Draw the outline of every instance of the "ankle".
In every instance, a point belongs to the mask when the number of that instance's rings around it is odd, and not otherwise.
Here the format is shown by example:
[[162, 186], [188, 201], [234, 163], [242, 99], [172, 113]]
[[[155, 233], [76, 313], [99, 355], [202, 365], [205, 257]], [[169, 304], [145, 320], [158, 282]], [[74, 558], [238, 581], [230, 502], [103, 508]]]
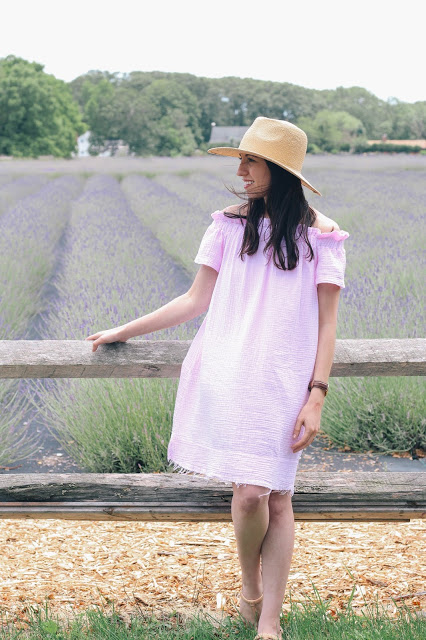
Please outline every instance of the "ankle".
[[256, 591], [258, 592], [252, 592], [252, 593], [241, 590], [240, 593], [241, 599], [249, 604], [253, 605], [257, 605], [256, 606], [261, 604], [263, 600], [263, 594], [260, 589]]
[[254, 600], [253, 604], [260, 604], [263, 598], [263, 594], [262, 585], [256, 587], [252, 585], [251, 588], [243, 585], [241, 588], [241, 595], [243, 596], [243, 600]]

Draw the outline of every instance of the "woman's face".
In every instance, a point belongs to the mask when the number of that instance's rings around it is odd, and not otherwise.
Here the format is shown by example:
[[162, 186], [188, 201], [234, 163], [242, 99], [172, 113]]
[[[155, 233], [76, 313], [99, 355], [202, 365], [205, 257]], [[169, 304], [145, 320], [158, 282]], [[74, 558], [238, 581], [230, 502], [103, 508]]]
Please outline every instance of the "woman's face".
[[265, 160], [252, 154], [240, 153], [240, 164], [236, 175], [242, 177], [244, 184], [244, 190], [252, 197], [259, 197], [264, 196], [271, 183], [271, 174], [268, 166]]

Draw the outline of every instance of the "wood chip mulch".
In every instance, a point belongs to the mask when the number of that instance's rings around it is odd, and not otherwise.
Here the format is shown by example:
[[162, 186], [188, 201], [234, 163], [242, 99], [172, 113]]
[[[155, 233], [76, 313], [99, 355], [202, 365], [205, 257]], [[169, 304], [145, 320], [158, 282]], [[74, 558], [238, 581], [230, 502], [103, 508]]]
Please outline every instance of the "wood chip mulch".
[[[96, 606], [103, 607], [114, 601], [116, 610], [125, 618], [142, 610], [155, 615], [174, 610], [189, 615], [199, 608], [213, 616], [236, 615], [241, 578], [232, 523], [104, 522], [49, 520], [1, 520], [0, 525], [0, 606], [3, 622], [25, 624], [28, 606], [40, 609], [48, 602], [50, 611], [63, 618]], [[426, 520], [413, 520], [408, 523], [296, 523], [296, 545], [283, 609], [290, 610], [290, 591], [293, 602], [306, 603], [315, 598], [313, 582], [322, 599], [328, 600], [331, 614], [345, 608], [354, 587], [355, 593], [352, 604], [355, 609], [377, 600], [387, 607], [390, 615], [395, 615], [397, 611], [394, 601], [403, 602], [421, 615], [426, 615], [426, 563], [425, 544]]]

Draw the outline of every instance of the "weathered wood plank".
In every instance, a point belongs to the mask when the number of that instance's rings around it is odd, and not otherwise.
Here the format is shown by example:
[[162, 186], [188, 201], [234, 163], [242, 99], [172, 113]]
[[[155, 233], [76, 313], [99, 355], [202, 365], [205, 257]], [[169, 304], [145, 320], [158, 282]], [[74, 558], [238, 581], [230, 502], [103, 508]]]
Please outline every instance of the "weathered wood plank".
[[87, 341], [68, 340], [64, 341], [46, 340], [41, 341], [5, 340], [0, 342], [0, 378], [138, 378], [159, 377], [174, 378], [179, 377], [182, 363], [192, 341], [167, 341], [137, 340], [126, 343], [116, 343], [109, 345], [101, 345], [96, 352], [92, 352], [92, 344]]
[[[230, 521], [231, 514], [232, 485], [189, 475], [172, 474], [19, 474], [0, 476], [0, 518], [50, 518], [102, 520]], [[323, 473], [302, 473], [297, 476], [293, 501], [293, 509], [297, 520], [339, 521], [408, 520], [412, 518], [426, 518], [426, 473], [410, 473], [364, 472], [354, 474]]]
[[[95, 353], [90, 342], [73, 340], [59, 341], [46, 340], [38, 341], [0, 340], [0, 378], [136, 378], [155, 377], [174, 378], [179, 377], [183, 360], [192, 341], [156, 341], [143, 339], [108, 345], [101, 345]], [[331, 377], [364, 376], [409, 376], [426, 375], [426, 339], [409, 339], [351, 340], [336, 340], [335, 357], [331, 372]]]
[[[211, 512], [183, 509], [179, 512], [161, 512], [157, 510], [148, 511], [144, 509], [119, 507], [111, 508], [87, 507], [79, 507], [73, 508], [65, 504], [61, 507], [51, 507], [47, 504], [42, 506], [24, 507], [17, 509], [12, 507], [0, 509], [0, 519], [16, 520], [29, 519], [37, 520], [46, 519], [57, 519], [75, 521], [130, 521], [141, 522], [146, 521], [189, 522], [228, 522], [232, 520], [230, 511], [226, 513], [220, 512], [216, 513]], [[390, 522], [407, 522], [421, 517], [416, 511], [410, 512], [406, 510], [396, 511], [361, 512], [356, 510], [341, 512], [336, 511], [304, 512], [294, 510], [294, 521], [327, 522]]]

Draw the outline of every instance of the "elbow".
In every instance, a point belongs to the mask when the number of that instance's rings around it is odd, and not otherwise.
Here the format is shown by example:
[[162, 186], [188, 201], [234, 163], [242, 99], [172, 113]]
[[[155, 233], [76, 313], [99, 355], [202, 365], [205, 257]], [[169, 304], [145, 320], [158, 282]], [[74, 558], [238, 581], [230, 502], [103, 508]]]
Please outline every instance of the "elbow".
[[198, 317], [204, 313], [209, 309], [210, 304], [210, 300], [205, 299], [194, 296], [188, 291], [186, 294], [187, 297], [191, 306], [191, 314], [192, 318]]
[[207, 312], [210, 306], [210, 301], [206, 302], [202, 303], [204, 304], [199, 304], [197, 308], [197, 315], [201, 315]]

